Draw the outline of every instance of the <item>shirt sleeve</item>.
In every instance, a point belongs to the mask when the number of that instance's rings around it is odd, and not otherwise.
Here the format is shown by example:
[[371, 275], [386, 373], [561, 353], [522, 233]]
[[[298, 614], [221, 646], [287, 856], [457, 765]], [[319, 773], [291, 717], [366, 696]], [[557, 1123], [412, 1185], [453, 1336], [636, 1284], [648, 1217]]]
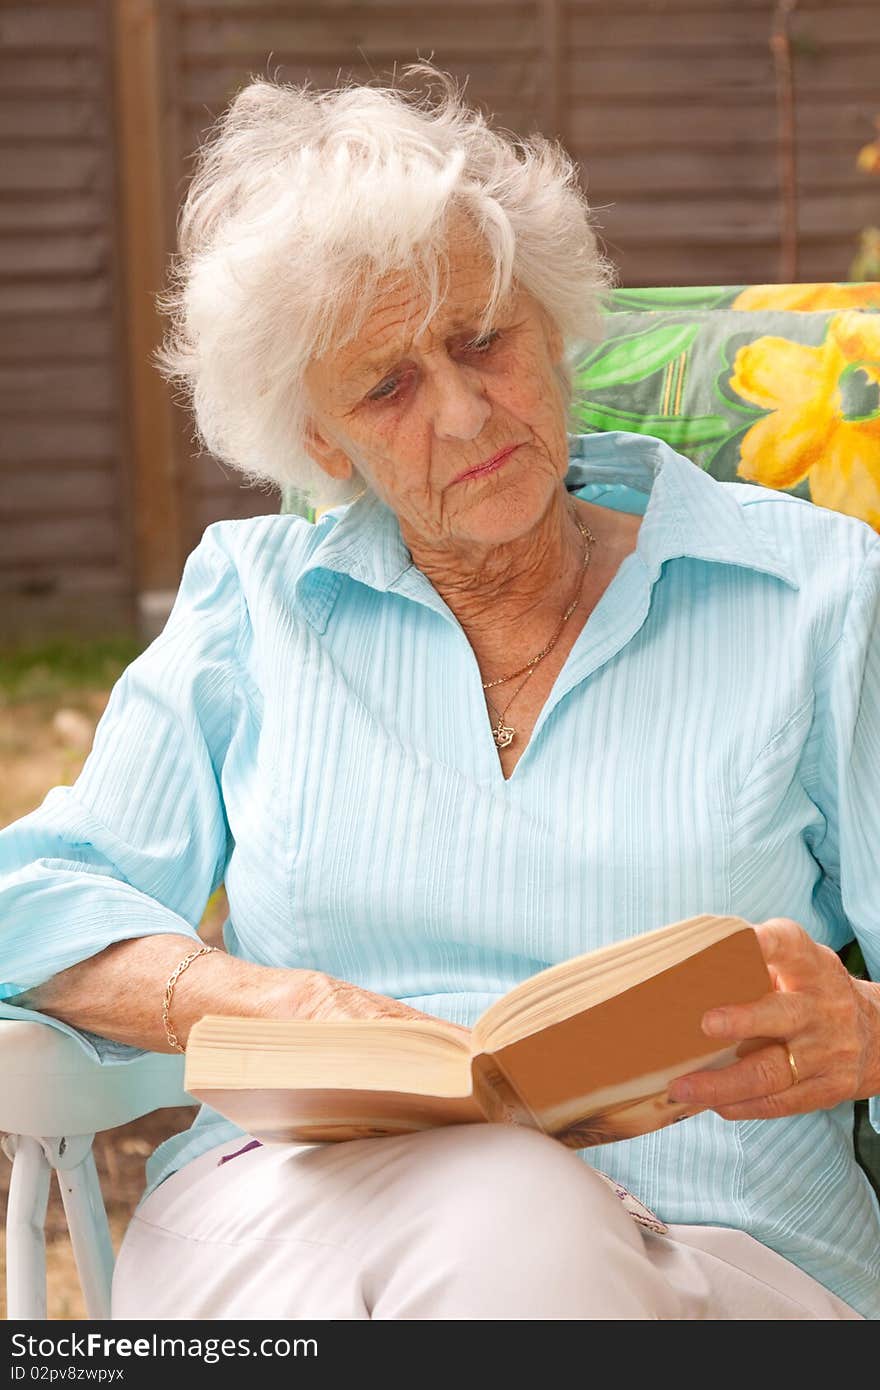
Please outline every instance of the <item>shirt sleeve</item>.
[[[821, 663], [817, 676], [814, 727], [820, 731], [811, 795], [826, 820], [824, 834], [812, 851], [839, 894], [842, 910], [860, 944], [870, 979], [880, 982], [880, 539], [872, 543], [851, 593], [840, 635]], [[871, 1124], [880, 1133], [880, 1097], [872, 1098], [869, 1107]]]
[[17, 996], [117, 941], [149, 935], [183, 934], [199, 942], [197, 929], [210, 895], [223, 880], [232, 844], [222, 793], [222, 776], [236, 705], [236, 652], [242, 605], [238, 574], [221, 543], [223, 523], [214, 523], [187, 559], [173, 609], [161, 634], [126, 669], [113, 688], [82, 771], [73, 786], [55, 786], [36, 810], [0, 830], [0, 1018], [36, 1019], [72, 1035], [102, 1063], [131, 1061], [144, 1051], [71, 1027], [49, 1016], [14, 1004]]

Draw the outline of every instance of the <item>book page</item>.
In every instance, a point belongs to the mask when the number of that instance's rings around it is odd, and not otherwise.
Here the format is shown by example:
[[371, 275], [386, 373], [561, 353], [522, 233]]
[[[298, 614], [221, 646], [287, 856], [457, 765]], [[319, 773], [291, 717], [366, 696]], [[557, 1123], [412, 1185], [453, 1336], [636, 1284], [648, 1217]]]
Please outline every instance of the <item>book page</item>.
[[519, 983], [482, 1013], [473, 1026], [473, 1050], [491, 1052], [612, 997], [737, 932], [753, 930], [750, 923], [739, 917], [703, 914], [625, 939], [555, 964]]
[[536, 1116], [543, 1130], [573, 1148], [630, 1137], [659, 1128], [694, 1113], [694, 1107], [671, 1105], [665, 1091], [672, 1078], [704, 1067], [730, 1064], [738, 1054], [726, 1041], [715, 1043], [703, 1033], [699, 1022], [708, 1008], [756, 1000], [773, 988], [753, 929], [734, 934], [617, 996], [493, 1052], [493, 1057], [529, 1112]]

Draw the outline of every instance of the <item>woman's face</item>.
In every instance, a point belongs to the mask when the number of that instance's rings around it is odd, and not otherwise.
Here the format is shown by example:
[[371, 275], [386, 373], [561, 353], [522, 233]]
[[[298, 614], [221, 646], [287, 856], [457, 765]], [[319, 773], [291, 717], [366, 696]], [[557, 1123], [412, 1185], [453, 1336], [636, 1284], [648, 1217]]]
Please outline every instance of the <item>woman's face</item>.
[[[461, 239], [450, 254], [448, 294], [425, 334], [413, 341], [412, 333], [426, 314], [427, 297], [417, 284], [391, 279], [379, 283], [375, 304], [360, 334], [336, 353], [311, 363], [305, 376], [312, 407], [311, 453], [318, 463], [335, 478], [348, 478], [355, 464], [365, 481], [397, 514], [405, 542], [420, 549], [496, 545], [531, 530], [547, 508], [568, 468], [565, 400], [554, 366], [561, 359], [562, 339], [538, 304], [524, 292], [515, 292], [485, 337], [479, 337], [480, 311], [490, 298], [491, 264], [474, 241]], [[492, 472], [465, 478], [460, 476], [513, 447], [513, 452]]]

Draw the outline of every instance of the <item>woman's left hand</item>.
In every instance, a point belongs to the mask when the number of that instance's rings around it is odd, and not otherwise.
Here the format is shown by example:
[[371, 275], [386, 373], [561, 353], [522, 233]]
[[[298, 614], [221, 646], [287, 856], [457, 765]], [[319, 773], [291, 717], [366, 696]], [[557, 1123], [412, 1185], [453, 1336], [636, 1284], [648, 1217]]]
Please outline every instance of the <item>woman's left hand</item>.
[[776, 917], [754, 927], [775, 989], [752, 1004], [714, 1009], [704, 1016], [703, 1029], [710, 1037], [735, 1043], [753, 1038], [775, 1039], [721, 1070], [694, 1072], [675, 1080], [669, 1088], [670, 1098], [714, 1110], [728, 1120], [766, 1119], [807, 1112], [880, 1093], [880, 985], [854, 978], [831, 949], [815, 942], [796, 921]]

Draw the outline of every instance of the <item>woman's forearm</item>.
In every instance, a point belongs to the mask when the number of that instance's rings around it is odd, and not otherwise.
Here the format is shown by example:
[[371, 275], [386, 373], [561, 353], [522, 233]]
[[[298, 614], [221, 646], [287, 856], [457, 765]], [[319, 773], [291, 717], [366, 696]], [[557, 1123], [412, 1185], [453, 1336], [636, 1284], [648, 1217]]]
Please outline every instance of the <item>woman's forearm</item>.
[[[48, 1014], [77, 1028], [149, 1051], [172, 1052], [162, 1020], [165, 984], [179, 962], [199, 946], [189, 936], [165, 934], [141, 937], [112, 944], [98, 954], [59, 973], [9, 1002]], [[194, 1022], [208, 1012], [256, 1016], [298, 1015], [298, 1004], [307, 1011], [307, 985], [314, 984], [316, 971], [273, 968], [238, 959], [221, 950], [196, 958], [175, 983], [170, 1012], [173, 1030], [183, 1047]]]
[[[117, 942], [90, 958], [59, 973], [9, 1002], [44, 1013], [76, 1028], [150, 1051], [173, 1052], [162, 1019], [165, 985], [177, 965], [198, 946], [189, 937], [163, 934]], [[323, 1020], [346, 1018], [432, 1018], [402, 1002], [312, 969], [266, 967], [216, 950], [193, 961], [175, 981], [169, 1018], [177, 1040], [185, 1047], [193, 1024], [206, 1013]], [[446, 1024], [457, 1031], [470, 1032], [464, 1025]]]

